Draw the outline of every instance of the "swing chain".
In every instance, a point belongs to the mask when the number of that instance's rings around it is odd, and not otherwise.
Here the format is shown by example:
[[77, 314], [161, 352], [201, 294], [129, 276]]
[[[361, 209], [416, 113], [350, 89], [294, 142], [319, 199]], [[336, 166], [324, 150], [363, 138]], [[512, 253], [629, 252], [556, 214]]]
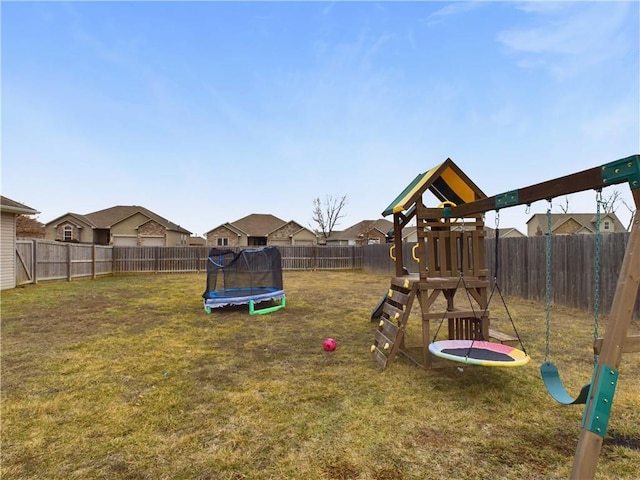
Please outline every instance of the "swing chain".
[[548, 199], [549, 205], [547, 211], [547, 229], [545, 247], [546, 256], [545, 297], [546, 330], [545, 355], [545, 362], [549, 362], [550, 350], [550, 314], [551, 292], [551, 272], [552, 250], [552, 246], [551, 242], [552, 238], [552, 216], [551, 212], [552, 206], [552, 200]]
[[[600, 294], [599, 290], [600, 288], [600, 269], [601, 247], [601, 206], [603, 205], [602, 194], [601, 190], [598, 190], [596, 198], [597, 202], [596, 217], [596, 228], [595, 249], [594, 272], [594, 343], [598, 338]], [[594, 355], [594, 361], [597, 362], [597, 355]]]

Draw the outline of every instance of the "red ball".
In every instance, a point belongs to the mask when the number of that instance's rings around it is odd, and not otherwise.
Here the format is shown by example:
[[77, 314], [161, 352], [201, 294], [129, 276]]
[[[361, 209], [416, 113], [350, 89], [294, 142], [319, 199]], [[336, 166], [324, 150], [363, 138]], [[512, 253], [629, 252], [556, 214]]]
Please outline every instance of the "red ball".
[[328, 352], [334, 351], [335, 350], [337, 345], [336, 341], [332, 338], [327, 338], [323, 343], [323, 349]]

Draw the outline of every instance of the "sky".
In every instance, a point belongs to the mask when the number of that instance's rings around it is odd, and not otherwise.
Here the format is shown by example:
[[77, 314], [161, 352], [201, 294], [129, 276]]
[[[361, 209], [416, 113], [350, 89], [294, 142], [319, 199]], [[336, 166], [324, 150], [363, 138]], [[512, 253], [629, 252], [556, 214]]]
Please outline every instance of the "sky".
[[[492, 1], [228, 2], [9, 2], [1, 2], [1, 194], [38, 210], [43, 224], [69, 212], [85, 214], [118, 205], [140, 205], [198, 235], [253, 213], [269, 214], [312, 228], [313, 199], [347, 197], [337, 231], [364, 220], [374, 220], [415, 177], [450, 157], [486, 195], [494, 195], [595, 167], [640, 152], [640, 2], [496, 2]], [[550, 206], [543, 202], [500, 210], [499, 227], [526, 230], [526, 220]], [[596, 193], [592, 191], [553, 199], [552, 212], [595, 213]], [[615, 211], [626, 226], [633, 202], [625, 184], [603, 190], [604, 200], [620, 194]], [[487, 212], [486, 224], [495, 227], [495, 212]], [[427, 207], [439, 203], [425, 196]]]

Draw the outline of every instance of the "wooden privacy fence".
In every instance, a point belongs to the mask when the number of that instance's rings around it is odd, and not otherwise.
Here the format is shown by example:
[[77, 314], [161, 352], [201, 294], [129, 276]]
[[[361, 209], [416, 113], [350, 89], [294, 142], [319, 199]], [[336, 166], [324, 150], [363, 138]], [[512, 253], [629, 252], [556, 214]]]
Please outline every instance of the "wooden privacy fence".
[[[16, 279], [18, 285], [41, 281], [93, 277], [104, 274], [201, 272], [206, 271], [210, 247], [145, 247], [101, 246], [85, 244], [65, 243], [35, 239], [33, 240], [18, 240], [16, 248]], [[362, 268], [362, 248], [353, 246], [282, 246], [277, 248], [281, 251], [283, 270], [352, 270]], [[230, 247], [228, 249], [236, 252], [248, 247]]]
[[74, 278], [91, 277], [113, 273], [112, 247], [86, 244], [63, 243], [38, 239], [16, 241], [16, 284], [37, 283], [38, 281], [63, 279], [70, 280]]
[[[17, 284], [33, 283], [38, 281], [98, 276], [108, 274], [187, 272], [205, 272], [209, 247], [142, 247], [98, 246], [83, 244], [63, 243], [44, 240], [18, 240], [16, 247], [16, 268]], [[559, 235], [552, 237], [552, 255], [550, 259], [552, 290], [551, 299], [553, 303], [593, 311], [595, 297], [594, 282], [595, 235], [581, 235]], [[498, 282], [503, 294], [544, 302], [546, 274], [545, 236], [536, 237], [504, 238], [499, 240]], [[389, 254], [390, 244], [360, 246], [279, 246], [283, 270], [364, 270], [376, 273], [394, 275], [394, 266]], [[601, 312], [609, 312], [623, 258], [628, 234], [624, 233], [602, 234], [600, 252], [601, 259], [599, 296]], [[495, 239], [485, 239], [486, 260], [490, 278], [494, 275]], [[408, 242], [403, 249], [404, 266], [411, 272], [417, 272], [419, 267], [411, 252], [414, 244]], [[640, 316], [640, 306], [636, 305], [636, 317]], [[231, 247], [230, 250], [239, 251], [242, 247]]]
[[[498, 271], [497, 280], [503, 294], [536, 301], [545, 301], [546, 287], [546, 268], [548, 260], [550, 268], [551, 303], [593, 311], [596, 297], [595, 287], [596, 269], [596, 235], [590, 234], [581, 235], [556, 235], [551, 238], [551, 256], [547, 258], [545, 236], [500, 239], [498, 245]], [[610, 310], [623, 260], [629, 233], [611, 233], [600, 235], [599, 260], [600, 278], [598, 292], [600, 311], [607, 314]], [[493, 278], [495, 266], [495, 241], [492, 239], [487, 242], [486, 251], [487, 264]], [[634, 316], [640, 316], [640, 305], [636, 303]]]
[[[593, 311], [595, 296], [594, 286], [595, 280], [596, 236], [592, 234], [580, 235], [556, 235], [552, 237], [550, 263], [551, 303]], [[545, 301], [546, 283], [546, 267], [547, 261], [545, 236], [501, 238], [498, 243], [498, 284], [503, 294], [535, 301]], [[600, 282], [598, 294], [601, 312], [608, 313], [613, 299], [629, 233], [609, 233], [600, 236]], [[389, 256], [389, 244], [385, 245], [372, 245], [363, 247], [363, 269], [379, 273], [394, 274], [394, 265]], [[495, 262], [495, 238], [485, 239], [485, 256], [490, 280], [494, 278]], [[403, 249], [404, 266], [411, 272], [417, 272], [419, 267], [410, 253], [414, 243], [406, 243]], [[640, 300], [635, 307], [635, 318], [640, 317]]]
[[[173, 272], [195, 272], [206, 271], [208, 254], [211, 247], [113, 247], [113, 273], [150, 273]], [[281, 253], [283, 270], [347, 270], [360, 269], [362, 265], [362, 248], [353, 246], [277, 246]], [[254, 247], [225, 247], [225, 249], [237, 252], [245, 248], [256, 248]]]

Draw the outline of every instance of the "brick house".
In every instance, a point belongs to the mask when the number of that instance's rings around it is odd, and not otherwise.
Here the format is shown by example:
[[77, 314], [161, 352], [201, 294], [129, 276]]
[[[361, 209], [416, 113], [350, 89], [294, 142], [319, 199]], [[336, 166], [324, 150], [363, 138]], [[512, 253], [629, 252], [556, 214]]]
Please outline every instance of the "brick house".
[[[552, 234], [592, 234], [596, 232], [596, 213], [570, 213], [564, 214], [552, 213], [551, 217], [552, 229], [551, 227]], [[619, 220], [615, 213], [601, 213], [600, 226], [601, 233], [615, 233], [627, 231], [623, 224]], [[527, 222], [527, 236], [537, 236], [546, 234], [548, 227], [548, 223], [547, 214], [534, 214]]]
[[311, 245], [317, 243], [317, 237], [315, 233], [294, 221], [287, 222], [269, 214], [252, 214], [232, 222], [228, 222], [212, 229], [205, 234], [207, 246], [258, 246], [271, 245], [276, 246], [299, 245]]
[[87, 214], [67, 213], [45, 224], [45, 238], [52, 240], [70, 242], [125, 246], [188, 246], [191, 232], [143, 207], [139, 206], [117, 206]]
[[385, 219], [379, 219], [377, 220], [364, 220], [353, 225], [343, 231], [333, 231], [326, 241], [326, 245], [362, 245], [386, 243], [389, 231], [393, 229], [393, 222]]

